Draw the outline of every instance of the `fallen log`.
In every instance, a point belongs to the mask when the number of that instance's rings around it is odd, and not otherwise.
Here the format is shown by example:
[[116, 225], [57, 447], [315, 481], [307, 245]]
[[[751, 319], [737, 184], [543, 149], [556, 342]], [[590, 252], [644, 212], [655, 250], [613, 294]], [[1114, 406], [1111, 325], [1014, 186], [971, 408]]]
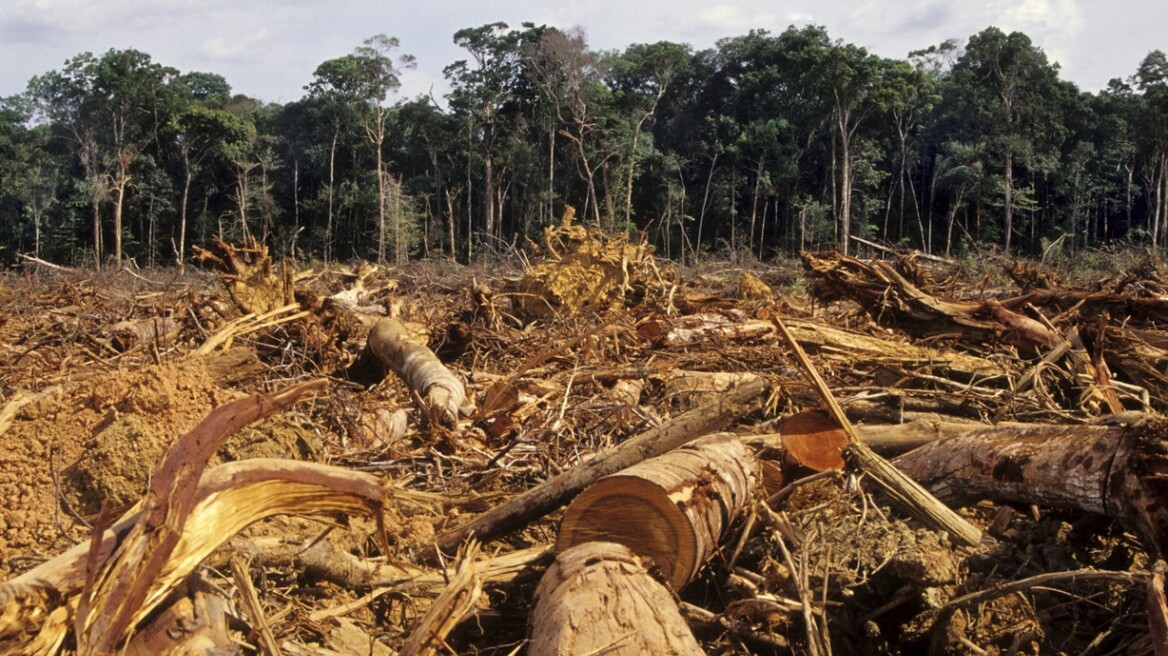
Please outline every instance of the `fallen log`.
[[468, 416], [474, 412], [474, 402], [467, 397], [463, 382], [450, 371], [427, 346], [413, 341], [404, 325], [395, 319], [381, 319], [371, 329], [368, 340], [368, 348], [383, 365], [398, 374], [412, 391], [421, 399], [427, 412], [445, 426], [454, 427], [460, 418]]
[[704, 653], [684, 620], [670, 592], [647, 573], [640, 559], [623, 545], [605, 542], [586, 542], [560, 553], [555, 562], [545, 573], [535, 591], [533, 608], [529, 616], [528, 653], [534, 656], [573, 656], [578, 654], [635, 655], [647, 654], [688, 655]]
[[[784, 322], [792, 334], [806, 350], [836, 361], [869, 363], [911, 371], [925, 371], [965, 383], [976, 381], [984, 385], [988, 379], [1006, 379], [1012, 372], [1002, 360], [991, 360], [974, 355], [913, 344], [905, 341], [879, 337], [836, 328], [825, 324], [784, 317]], [[724, 340], [743, 341], [773, 337], [777, 330], [770, 319], [747, 318], [743, 316], [729, 316], [725, 313], [703, 313], [672, 319], [655, 318], [640, 322], [637, 328], [642, 337], [664, 346], [677, 347]]]
[[556, 543], [557, 552], [562, 552], [585, 542], [602, 541], [624, 544], [658, 570], [674, 591], [683, 588], [716, 551], [721, 534], [745, 507], [760, 480], [758, 461], [734, 434], [722, 433], [706, 437], [598, 480], [573, 500], [565, 512]]
[[801, 255], [805, 268], [813, 279], [812, 294], [823, 302], [844, 298], [856, 301], [877, 323], [895, 327], [917, 337], [940, 336], [956, 336], [978, 345], [1005, 340], [1027, 357], [1039, 355], [1063, 342], [1062, 337], [1039, 322], [1006, 307], [992, 298], [982, 302], [950, 301], [933, 296], [916, 287], [888, 264], [878, 261], [864, 261], [835, 253], [814, 254], [805, 251]]
[[494, 537], [520, 527], [567, 502], [593, 481], [675, 448], [700, 437], [725, 428], [735, 420], [765, 407], [770, 387], [764, 379], [758, 379], [739, 386], [714, 400], [635, 437], [575, 468], [561, 474], [464, 523], [447, 530], [438, 536], [434, 549], [427, 554], [428, 559], [435, 559], [440, 551], [449, 555], [467, 538], [473, 536], [484, 542]]
[[982, 532], [932, 496], [915, 481], [898, 471], [861, 441], [857, 432], [847, 418], [838, 402], [795, 338], [786, 327], [782, 320], [776, 317], [774, 321], [779, 333], [795, 353], [800, 368], [819, 396], [830, 418], [838, 424], [847, 440], [842, 452], [844, 461], [852, 470], [864, 473], [904, 510], [932, 528], [945, 531], [960, 542], [969, 546], [979, 545], [983, 537]]
[[1121, 521], [1139, 535], [1150, 553], [1161, 556], [1168, 545], [1168, 418], [1149, 416], [1126, 425], [1035, 425], [1027, 427], [997, 427], [971, 431], [929, 444], [895, 459], [896, 467], [931, 490], [940, 499], [954, 505], [982, 499], [1073, 509], [1108, 515]]

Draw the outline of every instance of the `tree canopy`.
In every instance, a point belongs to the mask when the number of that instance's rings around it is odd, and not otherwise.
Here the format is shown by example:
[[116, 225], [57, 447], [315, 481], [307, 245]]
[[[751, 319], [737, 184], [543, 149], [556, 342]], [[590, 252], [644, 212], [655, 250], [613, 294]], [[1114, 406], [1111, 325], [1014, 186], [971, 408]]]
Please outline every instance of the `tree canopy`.
[[397, 97], [403, 71], [415, 63], [394, 37], [376, 34], [342, 56], [319, 63], [302, 98], [283, 104], [265, 103], [238, 93], [216, 72], [178, 71], [134, 49], [82, 54], [31, 80], [25, 93], [0, 100], [0, 262], [22, 253], [73, 265], [101, 266], [122, 260], [182, 266], [193, 243], [255, 236], [280, 253], [311, 259], [366, 258], [399, 263], [418, 257], [480, 258], [531, 236], [573, 204], [582, 220], [613, 230], [640, 230], [669, 257], [688, 259], [716, 251], [745, 252], [759, 259], [819, 246], [847, 251], [856, 237], [954, 255], [991, 247], [1034, 255], [1061, 238], [1073, 250], [1117, 241], [1156, 247], [1168, 246], [1168, 56], [1155, 50], [1097, 94], [1080, 91], [1026, 34], [989, 27], [965, 40], [934, 44], [899, 59], [883, 58], [830, 35], [820, 26], [751, 31], [702, 50], [674, 42], [638, 43], [616, 51], [593, 50], [583, 29], [493, 23], [461, 29], [451, 37], [467, 56], [444, 67], [452, 91], [443, 99]]

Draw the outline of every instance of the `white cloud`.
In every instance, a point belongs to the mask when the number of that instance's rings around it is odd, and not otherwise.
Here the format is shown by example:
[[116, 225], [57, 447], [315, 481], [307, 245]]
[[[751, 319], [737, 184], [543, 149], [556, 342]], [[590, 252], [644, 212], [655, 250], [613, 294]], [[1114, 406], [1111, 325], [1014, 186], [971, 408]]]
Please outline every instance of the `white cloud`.
[[1087, 26], [1083, 9], [1079, 6], [1076, 0], [1024, 0], [1020, 2], [995, 2], [998, 15], [1010, 28], [1025, 32], [1049, 32], [1073, 35], [1082, 31]]
[[212, 61], [228, 61], [237, 62], [258, 60], [268, 48], [269, 34], [268, 29], [261, 29], [247, 36], [233, 38], [218, 36], [205, 40], [201, 45], [200, 53]]
[[697, 18], [702, 29], [708, 30], [716, 34], [729, 35], [744, 33], [752, 29], [771, 25], [775, 22], [777, 17], [773, 14], [730, 4], [719, 4], [706, 8], [698, 13]]

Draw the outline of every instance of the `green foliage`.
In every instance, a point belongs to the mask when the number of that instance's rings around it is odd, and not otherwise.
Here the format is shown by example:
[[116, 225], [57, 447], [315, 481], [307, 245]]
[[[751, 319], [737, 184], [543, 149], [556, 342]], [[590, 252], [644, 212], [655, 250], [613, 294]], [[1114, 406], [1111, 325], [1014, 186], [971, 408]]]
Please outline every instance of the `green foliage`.
[[133, 49], [81, 54], [31, 81], [25, 94], [0, 101], [0, 259], [25, 251], [68, 262], [100, 264], [114, 256], [161, 264], [212, 237], [268, 239], [276, 252], [323, 259], [362, 257], [397, 263], [423, 255], [470, 259], [537, 235], [572, 205], [579, 221], [643, 233], [667, 256], [683, 259], [721, 248], [762, 258], [806, 248], [847, 248], [850, 233], [896, 245], [970, 256], [992, 246], [1070, 260], [1112, 243], [1163, 247], [1168, 241], [1168, 55], [1155, 50], [1101, 93], [1081, 93], [1025, 34], [988, 28], [962, 42], [951, 40], [891, 61], [831, 36], [821, 26], [747, 32], [699, 52], [682, 43], [658, 42], [603, 52], [590, 48], [584, 30], [490, 22], [452, 35], [466, 57], [444, 68], [452, 89], [443, 107], [430, 98], [396, 99], [403, 71], [414, 64], [391, 36], [375, 35], [345, 55], [319, 63], [303, 98], [280, 106], [238, 94], [216, 72], [179, 72]]

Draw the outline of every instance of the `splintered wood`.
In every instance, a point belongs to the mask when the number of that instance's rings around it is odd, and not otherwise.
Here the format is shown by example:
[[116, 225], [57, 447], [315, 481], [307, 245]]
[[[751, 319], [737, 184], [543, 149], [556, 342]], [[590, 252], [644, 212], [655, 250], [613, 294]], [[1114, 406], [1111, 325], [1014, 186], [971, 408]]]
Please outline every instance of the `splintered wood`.
[[[443, 654], [1065, 653], [1168, 654], [1167, 550], [1168, 402], [1168, 288], [1153, 257], [1079, 288], [1035, 262], [998, 262], [996, 271], [968, 271], [975, 264], [911, 255], [887, 262], [823, 253], [746, 268], [730, 262], [680, 274], [642, 241], [574, 224], [571, 208], [514, 271], [426, 261], [407, 267], [314, 267], [272, 262], [263, 244], [214, 245], [199, 256], [220, 271], [213, 293], [188, 280], [172, 289], [139, 276], [81, 281], [84, 272], [52, 271], [57, 287], [0, 294], [0, 432], [7, 442], [0, 491], [13, 508], [0, 515], [0, 652], [37, 655], [126, 653]], [[86, 457], [112, 425], [127, 435], [112, 460], [148, 460], [139, 485], [122, 497], [102, 496]], [[166, 432], [149, 458], [145, 431], [186, 396], [194, 400], [181, 436]], [[278, 440], [290, 424], [305, 440], [304, 452]], [[256, 453], [225, 439], [239, 428], [248, 445], [271, 441]], [[197, 386], [164, 372], [208, 372]], [[1012, 279], [1018, 289], [988, 287]]]

